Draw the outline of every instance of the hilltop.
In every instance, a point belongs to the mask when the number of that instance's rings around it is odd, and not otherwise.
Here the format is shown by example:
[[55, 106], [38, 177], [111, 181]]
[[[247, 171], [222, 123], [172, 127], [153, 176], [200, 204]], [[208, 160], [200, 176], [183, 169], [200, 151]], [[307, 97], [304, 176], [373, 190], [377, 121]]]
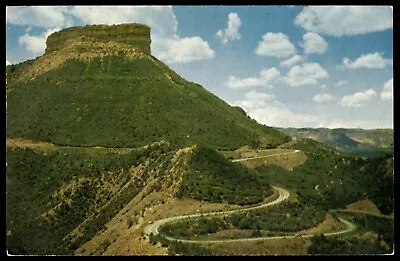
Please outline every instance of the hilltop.
[[356, 156], [379, 156], [389, 154], [393, 151], [393, 129], [373, 129], [369, 130], [361, 129], [349, 129], [339, 128], [335, 129], [321, 128], [278, 128], [279, 130], [295, 139], [308, 138], [324, 143], [331, 147]]
[[[254, 171], [224, 158], [214, 149], [227, 150], [245, 146], [273, 148], [291, 139], [275, 129], [260, 124], [197, 84], [185, 80], [156, 58], [150, 54], [150, 28], [137, 24], [110, 26], [88, 26], [65, 29], [49, 36], [45, 54], [33, 60], [6, 67], [7, 87], [7, 214], [8, 248], [12, 253], [29, 254], [73, 254], [82, 244], [95, 244], [92, 254], [101, 254], [107, 247], [97, 244], [96, 237], [107, 233], [107, 224], [129, 223], [129, 228], [148, 221], [144, 214], [151, 213], [152, 207], [179, 199], [183, 202], [190, 199], [208, 203], [211, 207], [217, 202], [224, 206], [228, 204], [247, 204], [260, 202], [272, 193], [271, 186]], [[140, 230], [133, 230], [135, 240], [141, 239]], [[159, 252], [145, 244], [154, 254]]]
[[203, 143], [218, 149], [233, 149], [249, 144], [256, 147], [273, 148], [291, 139], [288, 136], [273, 128], [259, 124], [211, 93], [201, 86], [183, 79], [166, 65], [150, 54], [150, 28], [137, 24], [109, 25], [76, 27], [62, 30], [49, 36], [45, 54], [34, 60], [7, 67], [7, 137], [22, 137], [51, 142], [61, 145], [119, 147], [136, 147], [164, 140], [179, 147], [189, 146], [196, 143]]

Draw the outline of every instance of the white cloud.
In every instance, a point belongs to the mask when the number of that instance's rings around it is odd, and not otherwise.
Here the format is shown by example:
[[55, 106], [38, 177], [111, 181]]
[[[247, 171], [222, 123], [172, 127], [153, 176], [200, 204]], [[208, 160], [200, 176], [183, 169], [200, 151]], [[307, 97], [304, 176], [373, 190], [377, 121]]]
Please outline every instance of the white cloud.
[[71, 13], [87, 24], [97, 24], [102, 23], [109, 24], [132, 23], [132, 22], [145, 24], [151, 27], [152, 41], [151, 49], [153, 54], [161, 60], [167, 63], [185, 63], [199, 60], [215, 58], [215, 53], [210, 47], [208, 42], [197, 36], [189, 37], [180, 37], [177, 33], [177, 29], [178, 23], [174, 14], [171, 6], [96, 6], [80, 7], [74, 7]]
[[11, 64], [7, 59], [6, 61], [6, 65], [11, 65]]
[[314, 115], [302, 114], [296, 113], [289, 109], [287, 106], [276, 101], [274, 95], [255, 91], [251, 91], [246, 93], [244, 99], [236, 101], [230, 104], [234, 106], [239, 106], [244, 109], [249, 116], [257, 121], [262, 124], [265, 124], [269, 126], [286, 127], [296, 127], [313, 126], [319, 121], [319, 117]]
[[162, 36], [173, 35], [177, 32], [178, 23], [174, 14], [171, 6], [76, 6], [71, 9], [70, 13], [80, 20], [85, 24], [110, 24], [133, 23], [142, 23], [151, 27], [152, 33]]
[[329, 121], [325, 121], [325, 120], [321, 121], [320, 125], [321, 127], [330, 128], [359, 128], [366, 129], [387, 128], [393, 128], [393, 121], [391, 120], [344, 120], [334, 119], [336, 120]]
[[303, 35], [303, 42], [301, 45], [304, 49], [304, 53], [307, 54], [314, 54], [312, 53], [319, 54], [323, 54], [327, 51], [328, 47], [328, 43], [318, 34], [313, 32], [307, 32], [307, 33]]
[[321, 103], [328, 102], [336, 100], [336, 99], [332, 94], [326, 93], [320, 92], [322, 93], [319, 93], [313, 97], [313, 101], [318, 102], [316, 103]]
[[314, 115], [307, 114], [303, 114], [294, 112], [285, 106], [279, 103], [275, 102], [273, 104], [269, 104], [265, 102], [261, 102], [256, 100], [238, 100], [235, 104], [243, 108], [250, 117], [254, 119], [260, 123], [268, 126], [283, 127], [306, 127], [315, 126], [319, 121], [319, 117]]
[[261, 100], [268, 101], [274, 99], [275, 96], [273, 94], [269, 94], [261, 92], [258, 92], [254, 90], [250, 91], [245, 94], [245, 98], [248, 100]]
[[59, 6], [8, 6], [6, 13], [6, 22], [17, 25], [24, 25], [41, 27], [45, 28], [54, 27], [62, 27], [71, 26], [73, 23], [72, 18], [66, 15], [70, 9], [69, 7]]
[[19, 37], [19, 45], [24, 46], [28, 52], [35, 54], [39, 54], [44, 52], [46, 47], [46, 40], [49, 35], [62, 29], [58, 27], [56, 28], [52, 28], [45, 31], [41, 34], [39, 35], [31, 35], [27, 33]]
[[241, 21], [239, 17], [236, 13], [230, 13], [228, 16], [228, 26], [227, 28], [223, 30], [219, 30], [216, 34], [217, 37], [221, 39], [221, 43], [225, 45], [229, 40], [233, 41], [234, 40], [240, 40], [241, 36], [239, 32], [238, 32], [241, 25]]
[[338, 37], [345, 35], [349, 36], [381, 31], [393, 28], [393, 10], [388, 6], [308, 6], [303, 9], [295, 19], [295, 24], [309, 31], [328, 35]]
[[319, 63], [305, 63], [301, 65], [296, 65], [290, 69], [286, 76], [287, 77], [282, 77], [282, 81], [287, 84], [291, 86], [316, 85], [320, 79], [328, 78], [330, 76], [325, 69], [321, 67]]
[[345, 107], [361, 107], [365, 106], [368, 102], [372, 101], [377, 96], [376, 92], [372, 89], [368, 89], [368, 90], [363, 91], [352, 94], [343, 96], [342, 98], [339, 102], [339, 104]]
[[280, 66], [283, 67], [287, 67], [289, 68], [298, 63], [302, 61], [303, 61], [303, 57], [299, 55], [295, 54], [297, 55], [294, 55], [290, 58], [286, 60], [280, 62]]
[[199, 60], [215, 58], [215, 53], [210, 47], [208, 42], [197, 36], [189, 37], [182, 37], [177, 34], [177, 30], [178, 22], [171, 6], [83, 6], [77, 6], [72, 9], [71, 13], [87, 24], [105, 24], [140, 23], [148, 25], [151, 29], [152, 44], [151, 45], [152, 53], [161, 60], [169, 64], [178, 63], [185, 63]]
[[[177, 29], [178, 23], [171, 6], [75, 6], [71, 7], [59, 6], [54, 7], [8, 7], [7, 12], [7, 23], [22, 25], [37, 26], [47, 28], [56, 26], [61, 28], [75, 25], [90, 24], [110, 24], [133, 23], [142, 23], [151, 27], [151, 31], [152, 43], [151, 47], [153, 55], [168, 63], [184, 63], [197, 60], [214, 58], [215, 54], [206, 41], [197, 36], [187, 37], [182, 37], [177, 34]], [[30, 35], [27, 31], [24, 35], [20, 37], [20, 44], [24, 46], [29, 51], [33, 53], [39, 54], [45, 50], [45, 37], [42, 35]]]
[[340, 87], [341, 86], [349, 84], [348, 83], [348, 81], [346, 80], [341, 80], [339, 81], [334, 85]]
[[153, 48], [153, 53], [160, 59], [168, 63], [185, 63], [198, 60], [209, 59], [215, 57], [215, 53], [210, 47], [207, 42], [201, 38], [196, 36], [197, 37], [173, 38], [164, 38], [164, 40], [160, 40], [163, 38], [154, 38], [158, 40], [155, 44], [155, 51]]
[[247, 78], [239, 79], [234, 76], [229, 76], [228, 81], [224, 82], [226, 83], [224, 84], [230, 88], [245, 88], [261, 86], [272, 88], [272, 83], [280, 76], [280, 72], [274, 67], [273, 67], [269, 69], [264, 69], [260, 72], [260, 76], [258, 77], [251, 77]]
[[280, 33], [274, 33], [268, 32], [262, 36], [262, 40], [258, 43], [258, 47], [256, 48], [255, 53], [260, 56], [272, 56], [280, 58], [285, 58], [292, 55], [296, 53], [296, 49], [294, 45], [290, 41], [287, 35]]
[[380, 69], [386, 67], [386, 65], [392, 64], [392, 60], [386, 59], [382, 57], [381, 53], [376, 52], [374, 53], [370, 53], [361, 55], [361, 56], [354, 61], [353, 62], [348, 58], [347, 57], [343, 58], [343, 64], [344, 68], [350, 69], [367, 68], [371, 68]]
[[384, 128], [393, 128], [393, 121], [389, 120], [342, 120], [338, 118], [332, 118], [325, 116], [327, 115], [302, 113], [297, 110], [291, 109], [285, 104], [278, 102], [273, 95], [252, 91], [247, 93], [246, 92], [244, 99], [229, 103], [233, 106], [239, 106], [244, 109], [249, 116], [262, 124], [278, 127], [297, 127], [295, 128], [307, 127], [320, 128], [318, 127], [337, 128], [377, 128], [377, 126]]
[[384, 101], [393, 100], [393, 78], [385, 82], [383, 90], [380, 95], [381, 100]]

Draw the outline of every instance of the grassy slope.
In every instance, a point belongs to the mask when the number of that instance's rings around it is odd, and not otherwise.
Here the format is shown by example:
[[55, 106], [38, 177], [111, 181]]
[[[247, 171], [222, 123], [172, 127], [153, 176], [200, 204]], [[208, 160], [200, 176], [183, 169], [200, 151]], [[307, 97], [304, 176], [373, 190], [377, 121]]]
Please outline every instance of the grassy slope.
[[[164, 233], [176, 236], [190, 236], [201, 231], [208, 233], [218, 231], [232, 226], [242, 229], [262, 229], [284, 231], [294, 231], [305, 228], [320, 222], [328, 209], [343, 208], [348, 204], [361, 199], [368, 198], [377, 204], [380, 210], [386, 213], [393, 212], [393, 183], [392, 168], [393, 160], [389, 158], [362, 159], [342, 154], [321, 143], [311, 140], [303, 140], [292, 146], [291, 149], [300, 149], [306, 153], [307, 161], [302, 165], [297, 167], [291, 172], [273, 165], [256, 168], [260, 175], [271, 184], [279, 185], [297, 191], [297, 203], [285, 203], [264, 211], [254, 211], [244, 214], [234, 215], [229, 218], [229, 222], [221, 226], [219, 220], [210, 219], [206, 222], [195, 221], [172, 224], [163, 228]], [[373, 242], [359, 238], [328, 239], [322, 243], [315, 237], [310, 244], [308, 251], [313, 254], [334, 253], [340, 254], [373, 253], [387, 253], [389, 249], [379, 246]], [[372, 231], [381, 235], [384, 241], [390, 245], [393, 239], [391, 221], [371, 222], [369, 216], [367, 221], [360, 219], [354, 220], [365, 232]], [[238, 254], [244, 254], [247, 248], [242, 244], [233, 251]], [[279, 215], [275, 216], [274, 209], [281, 209], [287, 215], [283, 217]], [[212, 249], [212, 254], [219, 253], [216, 249]], [[296, 249], [293, 244], [288, 247]], [[261, 252], [258, 248], [254, 254]], [[345, 214], [352, 216], [359, 214]], [[231, 248], [229, 253], [234, 253]], [[318, 184], [318, 190], [314, 189]], [[182, 250], [181, 254], [186, 252]]]
[[199, 85], [186, 81], [153, 57], [149, 58], [130, 60], [121, 56], [109, 56], [102, 59], [95, 59], [87, 63], [69, 59], [64, 66], [40, 75], [34, 79], [23, 84], [12, 80], [23, 71], [24, 64], [7, 68], [8, 91], [7, 96], [7, 137], [25, 137], [62, 144], [85, 146], [126, 147], [142, 146], [163, 139], [181, 147], [197, 143], [202, 143], [221, 149], [233, 149], [247, 144], [274, 147], [289, 140], [289, 137], [274, 129], [258, 124]]
[[[388, 254], [393, 252], [394, 234], [394, 221], [391, 219], [383, 218], [361, 213], [340, 213], [339, 215], [357, 224], [357, 230], [359, 235], [350, 237], [346, 236], [337, 238], [333, 237], [328, 238], [320, 235], [316, 236], [311, 239], [311, 245], [308, 249], [308, 254], [339, 254], [343, 255], [348, 254], [357, 255], [364, 254]], [[367, 234], [372, 234], [377, 236], [366, 237]]]
[[[168, 145], [164, 143], [140, 149], [74, 148], [53, 146], [51, 150], [36, 150], [14, 147], [7, 147], [7, 229], [9, 233], [7, 247], [11, 254], [69, 254], [105, 228], [105, 224], [109, 221], [145, 187], [151, 191], [156, 191], [171, 180], [167, 177], [170, 171], [173, 153]], [[199, 145], [188, 158], [188, 172], [184, 173], [179, 195], [215, 202], [227, 202], [241, 204], [258, 203], [273, 192], [266, 180], [261, 178], [255, 170], [250, 170], [238, 163], [232, 163], [213, 149]], [[81, 227], [82, 234], [70, 233], [78, 227]], [[146, 186], [157, 178], [157, 183]]]
[[[139, 165], [149, 158], [157, 158], [167, 155], [162, 147], [157, 146], [146, 149], [134, 150], [122, 154], [113, 150], [59, 148], [54, 151], [47, 152], [13, 148], [7, 148], [7, 200], [7, 229], [10, 233], [7, 244], [9, 252], [15, 254], [55, 254], [68, 253], [80, 244], [79, 242], [73, 244], [69, 239], [62, 241], [73, 229], [86, 219], [91, 217], [91, 221], [84, 226], [84, 231], [81, 242], [89, 239], [128, 202], [140, 191], [146, 176], [142, 176], [138, 179], [131, 176], [130, 167]], [[126, 189], [121, 188], [128, 183]]]
[[303, 202], [308, 202], [314, 205], [319, 205], [327, 209], [338, 208], [343, 208], [348, 204], [367, 198], [374, 202], [383, 213], [391, 213], [393, 210], [393, 175], [391, 165], [394, 159], [388, 158], [376, 158], [368, 159], [356, 158], [340, 154], [321, 143], [311, 140], [302, 140], [293, 145], [293, 149], [299, 149], [305, 152], [307, 159], [305, 163], [295, 168], [290, 172], [282, 168], [275, 166], [262, 166], [255, 169], [273, 184], [281, 185], [285, 187], [294, 189], [298, 191], [298, 195]]
[[189, 159], [189, 167], [188, 171], [184, 173], [181, 188], [177, 196], [188, 196], [197, 199], [218, 202], [226, 202], [236, 204], [250, 204], [260, 202], [266, 197], [272, 194], [271, 187], [265, 178], [264, 180], [256, 171], [247, 168], [239, 163], [235, 163], [231, 162], [214, 150], [202, 145], [198, 145], [193, 151]]
[[351, 138], [355, 140], [360, 140], [358, 141], [368, 143], [377, 147], [388, 148], [392, 147], [393, 145], [393, 129], [375, 129], [371, 130], [353, 129], [346, 129], [346, 134]]

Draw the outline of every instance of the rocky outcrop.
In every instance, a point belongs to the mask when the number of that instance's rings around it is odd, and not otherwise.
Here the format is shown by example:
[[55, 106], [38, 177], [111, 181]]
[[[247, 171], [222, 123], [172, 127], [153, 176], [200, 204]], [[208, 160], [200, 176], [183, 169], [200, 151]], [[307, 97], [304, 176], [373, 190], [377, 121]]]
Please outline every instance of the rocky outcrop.
[[121, 24], [117, 25], [91, 25], [67, 28], [52, 34], [47, 38], [46, 45], [47, 45], [45, 53], [49, 53], [61, 49], [75, 41], [83, 42], [84, 41], [108, 43], [112, 42], [115, 43], [119, 43], [133, 48], [137, 51], [150, 55], [151, 51], [150, 47], [151, 43], [150, 32], [150, 27], [142, 24]]

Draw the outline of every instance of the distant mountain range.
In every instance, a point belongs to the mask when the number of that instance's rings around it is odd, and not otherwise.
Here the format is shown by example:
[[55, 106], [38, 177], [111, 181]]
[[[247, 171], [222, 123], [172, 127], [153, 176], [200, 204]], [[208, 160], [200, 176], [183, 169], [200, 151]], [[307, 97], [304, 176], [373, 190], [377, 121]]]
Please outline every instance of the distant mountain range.
[[331, 147], [353, 155], [364, 156], [377, 156], [389, 153], [393, 150], [393, 129], [349, 129], [339, 128], [335, 129], [321, 128], [277, 128], [294, 139], [307, 138], [312, 139], [326, 144]]

